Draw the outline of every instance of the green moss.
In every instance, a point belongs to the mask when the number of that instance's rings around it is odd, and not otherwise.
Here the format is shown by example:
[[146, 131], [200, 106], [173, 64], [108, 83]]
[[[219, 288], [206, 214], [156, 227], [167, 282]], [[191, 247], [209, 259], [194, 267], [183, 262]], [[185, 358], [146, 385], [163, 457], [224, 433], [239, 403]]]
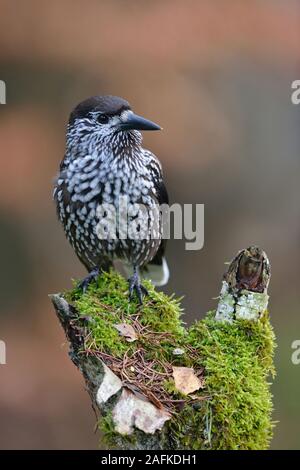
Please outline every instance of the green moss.
[[[132, 351], [136, 348], [136, 344], [130, 344], [121, 338], [114, 325], [125, 322], [132, 324], [137, 314], [141, 324], [154, 333], [167, 332], [171, 335], [162, 341], [162, 346], [176, 346], [176, 339], [180, 340], [186, 333], [180, 319], [181, 311], [178, 299], [166, 296], [162, 293], [156, 291], [150, 282], [143, 282], [149, 292], [149, 296], [141, 308], [136, 301], [128, 302], [128, 283], [122, 276], [113, 271], [109, 273], [103, 273], [96, 283], [92, 284], [84, 295], [76, 286], [71, 292], [65, 292], [65, 298], [74, 305], [84, 321], [88, 320], [89, 328], [89, 334], [86, 340], [86, 348], [96, 349], [121, 358], [124, 353]], [[146, 348], [152, 346], [145, 344]], [[153, 350], [151, 354], [157, 354]]]
[[102, 435], [102, 442], [110, 449], [133, 447], [135, 446], [137, 439], [137, 435], [135, 434], [130, 435], [126, 436], [120, 436], [115, 430], [111, 410], [104, 416], [102, 416], [98, 423], [98, 428]]
[[[139, 375], [138, 384], [148, 390], [153, 386], [153, 394], [159, 389], [159, 395], [168, 399], [173, 407], [173, 417], [165, 426], [161, 435], [165, 448], [196, 449], [266, 449], [272, 436], [273, 425], [271, 420], [272, 406], [269, 379], [274, 373], [273, 361], [274, 337], [267, 311], [259, 322], [236, 321], [232, 324], [214, 321], [214, 312], [209, 312], [204, 319], [195, 323], [187, 330], [183, 325], [179, 300], [156, 291], [150, 282], [144, 282], [150, 293], [141, 308], [136, 301], [128, 302], [128, 285], [125, 279], [115, 272], [103, 273], [96, 282], [83, 295], [76, 287], [70, 292], [65, 293], [65, 298], [77, 308], [79, 324], [85, 327], [85, 350], [100, 355], [104, 353], [114, 357], [124, 365], [124, 356], [135, 366], [127, 371], [133, 381], [137, 373], [140, 359], [134, 364], [134, 359], [138, 353], [153, 373], [157, 372], [157, 381], [149, 383], [147, 378]], [[176, 390], [172, 375], [173, 365], [192, 367], [196, 370], [204, 369], [205, 387], [187, 397]], [[101, 427], [108, 442], [128, 449], [128, 438], [123, 438], [114, 432], [112, 419], [109, 414], [102, 419]], [[138, 339], [130, 344], [119, 334], [114, 325], [125, 322], [132, 325], [138, 332]], [[181, 348], [186, 352], [178, 357], [173, 354], [174, 348]], [[130, 442], [134, 448], [134, 443], [130, 437]]]
[[273, 425], [271, 420], [272, 402], [268, 380], [269, 376], [274, 374], [273, 358], [274, 342], [274, 334], [268, 318], [268, 314], [266, 311], [263, 318], [260, 322], [237, 321], [232, 324], [215, 322], [210, 313], [205, 319], [194, 324], [189, 330], [189, 342], [198, 350], [202, 357], [201, 364], [205, 367], [207, 392], [211, 396], [210, 405], [210, 410], [212, 418], [211, 439], [212, 447], [216, 449], [266, 449], [272, 436]]

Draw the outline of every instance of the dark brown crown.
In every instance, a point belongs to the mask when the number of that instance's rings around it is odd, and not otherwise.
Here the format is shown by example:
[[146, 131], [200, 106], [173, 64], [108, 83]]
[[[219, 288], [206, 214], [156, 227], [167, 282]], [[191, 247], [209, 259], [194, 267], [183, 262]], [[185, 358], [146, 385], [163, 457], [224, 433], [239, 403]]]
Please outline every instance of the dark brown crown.
[[125, 110], [131, 109], [129, 103], [125, 100], [119, 97], [107, 95], [108, 96], [94, 96], [83, 101], [76, 106], [70, 115], [69, 124], [72, 124], [76, 118], [83, 118], [88, 115], [89, 112], [94, 111], [98, 111], [105, 114], [110, 115], [116, 115], [120, 113]]

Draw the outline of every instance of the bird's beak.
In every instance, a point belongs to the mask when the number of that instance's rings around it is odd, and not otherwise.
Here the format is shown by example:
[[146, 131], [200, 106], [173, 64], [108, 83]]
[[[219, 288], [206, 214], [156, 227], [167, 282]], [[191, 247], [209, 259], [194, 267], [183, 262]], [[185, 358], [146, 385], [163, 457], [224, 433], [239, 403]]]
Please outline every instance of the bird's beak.
[[124, 116], [121, 120], [119, 126], [118, 126], [120, 130], [161, 130], [161, 127], [155, 123], [131, 112]]

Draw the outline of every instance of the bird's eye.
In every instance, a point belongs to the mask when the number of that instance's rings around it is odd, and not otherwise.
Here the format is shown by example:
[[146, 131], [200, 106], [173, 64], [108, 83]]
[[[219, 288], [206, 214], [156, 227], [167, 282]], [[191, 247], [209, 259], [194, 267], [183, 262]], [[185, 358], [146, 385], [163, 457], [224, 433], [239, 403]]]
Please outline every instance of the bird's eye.
[[99, 123], [104, 124], [108, 122], [109, 121], [109, 117], [108, 116], [104, 114], [100, 114], [97, 119]]

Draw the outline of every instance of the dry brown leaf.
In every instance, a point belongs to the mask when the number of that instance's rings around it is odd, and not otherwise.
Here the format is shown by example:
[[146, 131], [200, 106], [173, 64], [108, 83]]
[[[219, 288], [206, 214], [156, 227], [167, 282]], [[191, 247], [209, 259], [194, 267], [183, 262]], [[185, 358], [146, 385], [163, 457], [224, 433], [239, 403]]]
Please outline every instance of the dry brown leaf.
[[173, 375], [176, 389], [182, 393], [182, 394], [187, 395], [203, 387], [203, 383], [195, 374], [193, 368], [183, 367], [177, 367], [173, 366]]
[[149, 402], [142, 400], [136, 396], [129, 390], [123, 388], [122, 393], [112, 412], [112, 416], [115, 426], [115, 430], [119, 433], [125, 435], [129, 435], [133, 433], [135, 428], [137, 428], [148, 434], [154, 434], [157, 430], [161, 430], [163, 427], [165, 422], [171, 418], [171, 414], [162, 409], [159, 409]]
[[118, 324], [115, 324], [114, 326], [119, 332], [121, 336], [124, 336], [127, 342], [132, 342], [137, 340], [137, 335], [135, 330], [134, 329], [130, 324], [126, 323], [122, 323]]

